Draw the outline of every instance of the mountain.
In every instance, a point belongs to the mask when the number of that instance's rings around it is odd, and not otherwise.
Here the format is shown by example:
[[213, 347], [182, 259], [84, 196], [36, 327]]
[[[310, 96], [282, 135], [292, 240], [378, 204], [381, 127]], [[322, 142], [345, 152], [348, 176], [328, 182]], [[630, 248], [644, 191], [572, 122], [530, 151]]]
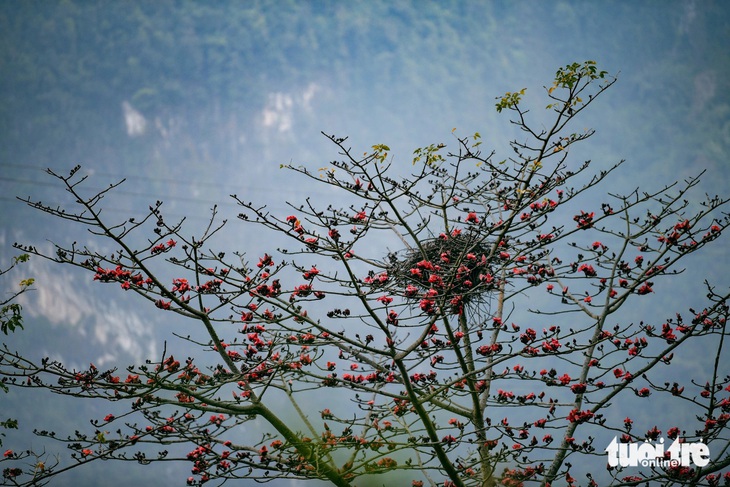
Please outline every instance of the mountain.
[[[216, 2], [172, 1], [2, 0], [0, 10], [0, 265], [14, 256], [13, 241], [46, 246], [46, 239], [105, 246], [82, 228], [52, 219], [17, 202], [16, 195], [63, 206], [74, 203], [43, 169], [50, 167], [62, 175], [80, 163], [90, 194], [124, 178], [126, 182], [108, 198], [107, 215], [118, 221], [140, 215], [159, 198], [169, 218], [187, 217], [186, 226], [192, 234], [204, 227], [214, 204], [230, 225], [220, 242], [226, 248], [260, 256], [272, 244], [240, 229], [230, 194], [266, 204], [275, 211], [287, 211], [287, 201], [301, 203], [306, 197], [333, 204], [331, 193], [303, 187], [301, 181], [278, 168], [282, 162], [320, 167], [339, 155], [320, 131], [346, 136], [354, 149], [365, 151], [378, 142], [390, 145], [395, 164], [408, 170], [414, 148], [436, 142], [453, 143], [452, 128], [462, 135], [480, 131], [487, 146], [508, 158], [507, 140], [520, 134], [494, 108], [495, 96], [527, 87], [526, 103], [538, 121], [546, 103], [543, 90], [560, 65], [594, 58], [602, 69], [618, 74], [619, 81], [580, 121], [598, 133], [571, 155], [576, 164], [590, 158], [600, 170], [623, 158], [629, 160], [605, 191], [629, 192], [639, 185], [655, 186], [707, 171], [697, 193], [727, 193], [730, 144], [730, 7], [723, 1], [578, 2], [478, 1], [221, 1]], [[5, 338], [9, 346], [37, 356], [50, 355], [81, 367], [91, 362], [124, 368], [128, 363], [158, 357], [165, 342], [186, 351], [172, 333], [188, 332], [183, 321], [170, 320], [112, 286], [102, 287], [88, 276], [37, 259], [0, 284], [4, 293], [22, 274], [35, 276], [37, 290], [23, 299], [28, 329]], [[77, 414], [76, 405], [52, 398], [41, 401], [15, 391], [2, 399], [21, 421], [22, 440], [38, 421], [72, 432], [90, 416], [107, 414], [91, 404]], [[696, 261], [686, 274], [686, 288], [674, 290], [691, 306], [703, 299], [702, 278], [727, 286], [728, 253], [718, 250]], [[95, 485], [109, 466], [103, 464], [91, 474], [70, 474], [73, 485]], [[143, 467], [124, 477], [114, 476], [114, 485], [146, 485]], [[650, 315], [674, 303], [661, 297], [640, 312]], [[184, 483], [183, 470], [163, 474]]]

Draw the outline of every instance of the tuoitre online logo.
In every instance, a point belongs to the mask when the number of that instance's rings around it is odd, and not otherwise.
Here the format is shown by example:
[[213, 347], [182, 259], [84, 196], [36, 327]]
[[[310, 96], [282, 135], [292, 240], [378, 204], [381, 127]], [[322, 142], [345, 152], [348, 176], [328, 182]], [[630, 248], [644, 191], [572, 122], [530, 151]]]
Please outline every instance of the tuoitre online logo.
[[689, 467], [693, 465], [704, 467], [709, 463], [710, 457], [709, 447], [701, 442], [690, 443], [686, 442], [682, 443], [677, 438], [668, 448], [664, 448], [664, 439], [660, 438], [658, 442], [644, 442], [620, 443], [615, 436], [605, 450], [608, 455], [608, 464], [612, 467], [681, 467]]

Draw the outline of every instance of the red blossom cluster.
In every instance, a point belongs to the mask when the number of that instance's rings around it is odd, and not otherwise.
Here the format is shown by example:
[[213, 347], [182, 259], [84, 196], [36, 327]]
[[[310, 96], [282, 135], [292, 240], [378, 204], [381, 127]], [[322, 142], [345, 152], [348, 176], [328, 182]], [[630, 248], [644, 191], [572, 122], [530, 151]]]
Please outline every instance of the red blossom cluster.
[[133, 286], [139, 287], [152, 285], [153, 283], [152, 278], [145, 278], [139, 273], [132, 273], [132, 271], [125, 269], [120, 265], [118, 265], [113, 269], [104, 269], [100, 267], [96, 267], [96, 272], [93, 278], [95, 281], [106, 282], [114, 281], [115, 282], [121, 282], [121, 287], [124, 289], [129, 289]]
[[160, 253], [165, 252], [176, 246], [177, 242], [172, 239], [170, 239], [165, 243], [161, 243], [156, 245], [152, 247], [151, 252], [154, 255]]

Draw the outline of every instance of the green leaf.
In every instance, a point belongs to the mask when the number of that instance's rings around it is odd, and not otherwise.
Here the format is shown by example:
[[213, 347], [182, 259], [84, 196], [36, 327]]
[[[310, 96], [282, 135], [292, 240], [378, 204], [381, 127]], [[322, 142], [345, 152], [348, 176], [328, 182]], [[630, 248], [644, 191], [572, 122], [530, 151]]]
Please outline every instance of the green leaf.
[[526, 91], [526, 87], [517, 92], [513, 93], [508, 91], [504, 96], [495, 98], [499, 100], [496, 104], [496, 108], [499, 113], [506, 108], [512, 108], [516, 107], [519, 103], [522, 97]]
[[21, 312], [22, 308], [19, 304], [13, 303], [5, 306], [0, 309], [0, 329], [4, 334], [8, 335], [8, 332], [15, 332], [16, 328], [23, 329], [22, 318]]

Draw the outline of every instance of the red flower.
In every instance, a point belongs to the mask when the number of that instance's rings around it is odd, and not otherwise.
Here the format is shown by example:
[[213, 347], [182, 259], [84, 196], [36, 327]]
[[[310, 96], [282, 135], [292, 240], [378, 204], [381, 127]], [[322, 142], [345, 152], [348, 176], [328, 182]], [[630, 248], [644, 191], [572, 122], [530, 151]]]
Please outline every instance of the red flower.
[[585, 230], [591, 228], [593, 225], [594, 212], [588, 213], [581, 211], [580, 215], [576, 215], [573, 219], [578, 223], [577, 227]]
[[636, 395], [640, 397], [648, 397], [651, 393], [649, 389], [647, 388], [643, 388], [637, 391], [636, 390]]
[[661, 430], [658, 430], [657, 426], [654, 426], [651, 430], [647, 431], [646, 436], [648, 438], [655, 441], [661, 434]]
[[651, 287], [652, 282], [646, 282], [636, 290], [639, 295], [643, 295], [648, 294], [653, 292], [653, 290]]
[[310, 270], [303, 273], [303, 278], [308, 280], [313, 279], [317, 274], [318, 276], [319, 270], [315, 267], [313, 266]]
[[386, 319], [386, 323], [395, 326], [399, 325], [398, 324], [398, 315], [395, 311], [391, 310], [388, 314]]
[[592, 277], [596, 276], [596, 272], [594, 268], [590, 265], [586, 264], [582, 264], [578, 269], [579, 272], [584, 272], [585, 276], [588, 277]]
[[525, 344], [527, 344], [536, 339], [536, 333], [535, 329], [527, 328], [524, 333], [520, 335], [520, 341]]
[[190, 287], [187, 279], [182, 278], [173, 279], [173, 285], [172, 292], [177, 292], [181, 294], [189, 291]]
[[305, 242], [307, 246], [311, 249], [316, 249], [317, 247], [318, 238], [312, 237], [305, 239]]
[[466, 218], [466, 222], [475, 224], [479, 223], [479, 219], [476, 213], [474, 212], [469, 212]]
[[498, 343], [491, 345], [485, 345], [481, 346], [476, 349], [477, 354], [484, 356], [487, 356], [496, 353], [500, 352], [502, 349], [502, 345]]
[[263, 257], [261, 257], [257, 266], [259, 268], [269, 267], [274, 265], [274, 263], [271, 257], [271, 256], [266, 253], [265, 253]]
[[587, 421], [594, 417], [594, 413], [589, 410], [581, 411], [577, 409], [573, 409], [569, 414], [567, 418], [569, 422], [574, 423], [582, 423]]
[[431, 314], [435, 312], [435, 304], [434, 300], [425, 298], [421, 300], [419, 305], [421, 310], [429, 314]]

